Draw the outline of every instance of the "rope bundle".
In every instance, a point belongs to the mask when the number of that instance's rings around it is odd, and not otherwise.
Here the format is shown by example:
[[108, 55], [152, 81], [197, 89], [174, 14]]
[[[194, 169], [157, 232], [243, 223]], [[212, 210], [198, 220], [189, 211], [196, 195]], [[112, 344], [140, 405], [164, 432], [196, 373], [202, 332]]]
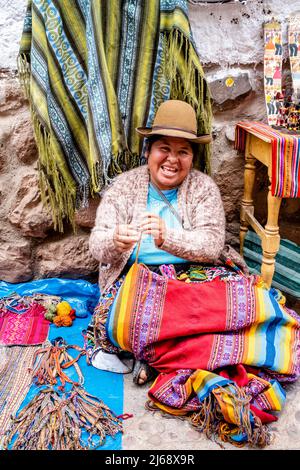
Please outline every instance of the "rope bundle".
[[[78, 364], [77, 363], [80, 357], [86, 354], [85, 350], [76, 345], [68, 345], [59, 338], [53, 342], [55, 343], [47, 347], [38, 349], [34, 356], [34, 363], [36, 362], [34, 369], [33, 378], [38, 385], [48, 384], [53, 385], [57, 384], [59, 378], [61, 382], [59, 389], [63, 389], [66, 383], [71, 383], [74, 385], [82, 385], [84, 381], [82, 373]], [[68, 377], [63, 370], [68, 368], [74, 366], [79, 379], [76, 383]], [[68, 352], [69, 349], [74, 349], [80, 352], [75, 359]], [[41, 353], [43, 358], [37, 358]]]
[[[3, 448], [7, 449], [10, 442], [16, 437], [11, 449], [16, 450], [87, 450], [101, 446], [104, 442], [107, 435], [114, 437], [122, 428], [122, 423], [100, 399], [89, 394], [81, 387], [74, 387], [71, 391], [61, 395], [52, 388], [41, 389], [31, 402], [20, 411], [18, 417], [14, 418], [5, 436]], [[82, 431], [86, 431], [88, 435], [87, 446], [82, 439]]]
[[[122, 432], [122, 421], [98, 398], [87, 393], [82, 386], [84, 381], [83, 375], [78, 364], [79, 358], [87, 353], [84, 349], [74, 345], [67, 345], [62, 338], [56, 338], [51, 345], [39, 349], [34, 356], [33, 380], [39, 385], [44, 385], [33, 398], [12, 420], [3, 440], [3, 449], [7, 449], [13, 441], [10, 450], [87, 450], [103, 445], [107, 435], [114, 437], [118, 432]], [[79, 379], [75, 382], [63, 371], [73, 365]], [[68, 353], [69, 349], [74, 349], [80, 353], [74, 358]], [[71, 391], [65, 391], [66, 382], [72, 384]], [[88, 434], [87, 444], [83, 437], [83, 432]], [[56, 390], [53, 385], [61, 383]]]

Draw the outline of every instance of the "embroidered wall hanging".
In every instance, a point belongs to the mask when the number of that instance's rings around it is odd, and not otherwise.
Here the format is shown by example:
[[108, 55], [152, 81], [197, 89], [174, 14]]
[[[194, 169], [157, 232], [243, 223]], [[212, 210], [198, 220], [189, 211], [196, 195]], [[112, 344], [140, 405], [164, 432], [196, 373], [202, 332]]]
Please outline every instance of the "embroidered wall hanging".
[[265, 98], [267, 110], [268, 121], [269, 125], [276, 125], [277, 121], [277, 118], [281, 104], [280, 98], [282, 94], [282, 40], [281, 23], [277, 22], [270, 22], [264, 24], [264, 45], [265, 49], [264, 58], [264, 76]]
[[[24, 84], [29, 98], [35, 135], [39, 152], [39, 164], [40, 186], [43, 202], [51, 208], [55, 229], [64, 232], [63, 220], [68, 219], [75, 228], [74, 214], [77, 207], [86, 207], [89, 195], [97, 193], [117, 175], [140, 165], [141, 141], [134, 128], [145, 125], [153, 110], [166, 99], [181, 99], [190, 103], [196, 111], [199, 133], [210, 133], [212, 114], [209, 89], [207, 85], [191, 32], [186, 0], [143, 0], [109, 1], [104, 0], [78, 1], [28, 0], [18, 64], [20, 77]], [[196, 163], [203, 161], [209, 163], [210, 145], [200, 145]]]
[[300, 103], [300, 13], [297, 14], [289, 18], [288, 33], [288, 45], [290, 66], [293, 88], [293, 101]]

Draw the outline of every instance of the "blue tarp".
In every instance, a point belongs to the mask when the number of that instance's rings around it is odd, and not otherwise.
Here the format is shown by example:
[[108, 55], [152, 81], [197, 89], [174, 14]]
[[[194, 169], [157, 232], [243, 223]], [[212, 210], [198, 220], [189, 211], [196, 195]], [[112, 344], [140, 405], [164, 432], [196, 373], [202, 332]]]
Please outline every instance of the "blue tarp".
[[[49, 339], [51, 340], [57, 337], [63, 337], [67, 343], [83, 347], [83, 339], [82, 332], [88, 326], [93, 308], [97, 303], [99, 296], [99, 290], [98, 285], [90, 283], [84, 280], [79, 280], [51, 278], [16, 284], [11, 284], [0, 280], [0, 298], [15, 292], [21, 295], [30, 295], [36, 293], [41, 293], [60, 296], [69, 303], [75, 309], [78, 316], [71, 327], [57, 327], [51, 323], [49, 334]], [[85, 357], [81, 357], [79, 361], [79, 365], [84, 376], [84, 387], [86, 391], [102, 400], [113, 411], [118, 415], [123, 414], [123, 375], [102, 371], [87, 365]], [[122, 436], [120, 432], [114, 438], [108, 437], [104, 445], [98, 449], [109, 450], [120, 450], [122, 443]], [[22, 408], [37, 394], [38, 386], [32, 385], [27, 395], [20, 408]], [[77, 380], [77, 375], [73, 367], [66, 370], [67, 375], [74, 380]], [[76, 351], [69, 350], [71, 354], [75, 357]]]

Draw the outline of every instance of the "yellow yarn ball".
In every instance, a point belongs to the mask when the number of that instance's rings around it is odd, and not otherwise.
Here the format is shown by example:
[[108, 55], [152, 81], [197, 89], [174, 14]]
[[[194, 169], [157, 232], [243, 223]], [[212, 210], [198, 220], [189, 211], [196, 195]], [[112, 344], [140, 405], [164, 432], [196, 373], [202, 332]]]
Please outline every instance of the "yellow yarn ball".
[[68, 302], [64, 301], [58, 303], [56, 308], [56, 312], [59, 317], [68, 315], [72, 309], [72, 308]]

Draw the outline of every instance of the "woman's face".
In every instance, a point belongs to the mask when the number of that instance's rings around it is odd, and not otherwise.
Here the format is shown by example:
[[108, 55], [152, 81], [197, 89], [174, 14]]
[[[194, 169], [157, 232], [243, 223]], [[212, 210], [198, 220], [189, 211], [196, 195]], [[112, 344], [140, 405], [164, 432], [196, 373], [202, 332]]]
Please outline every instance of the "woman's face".
[[146, 156], [148, 159], [148, 165], [150, 173], [150, 179], [159, 189], [166, 190], [174, 188], [180, 185], [189, 172], [192, 166], [193, 152], [191, 145], [188, 140], [182, 138], [162, 136], [159, 140], [155, 141], [152, 145], [150, 151]]

